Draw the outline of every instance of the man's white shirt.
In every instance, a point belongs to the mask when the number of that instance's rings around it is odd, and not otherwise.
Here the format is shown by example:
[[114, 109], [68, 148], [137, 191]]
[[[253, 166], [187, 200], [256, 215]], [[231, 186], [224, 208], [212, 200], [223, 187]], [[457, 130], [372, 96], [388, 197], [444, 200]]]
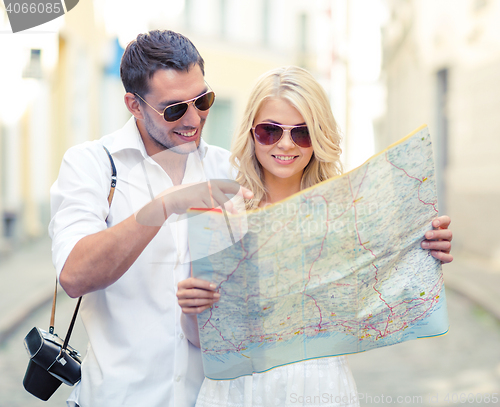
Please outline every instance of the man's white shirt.
[[[199, 388], [204, 378], [200, 350], [187, 341], [180, 325], [181, 310], [176, 299], [177, 283], [190, 276], [190, 269], [186, 222], [175, 222], [177, 215], [172, 215], [130, 268], [118, 281], [106, 288], [84, 295], [80, 313], [89, 338], [89, 345], [82, 367], [82, 379], [71, 395], [67, 403], [76, 403], [83, 407], [137, 407], [194, 406]], [[147, 154], [134, 119], [132, 117], [123, 128], [99, 140], [72, 147], [64, 156], [58, 179], [51, 188], [51, 205], [52, 219], [48, 229], [52, 242], [53, 261], [59, 276], [69, 254], [79, 240], [85, 236], [99, 232], [128, 218], [144, 204], [173, 184], [166, 172]], [[229, 152], [221, 148], [207, 145], [202, 140], [198, 149], [189, 156], [182, 184], [215, 179], [230, 179], [234, 176], [229, 163]], [[118, 179], [111, 207], [107, 200], [111, 183], [111, 166], [103, 145], [109, 150], [115, 163]]]

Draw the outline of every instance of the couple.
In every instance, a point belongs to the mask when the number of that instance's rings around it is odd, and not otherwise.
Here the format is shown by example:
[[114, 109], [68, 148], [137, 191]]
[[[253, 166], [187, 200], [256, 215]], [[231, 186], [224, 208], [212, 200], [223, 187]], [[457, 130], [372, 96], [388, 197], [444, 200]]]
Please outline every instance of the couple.
[[[215, 95], [204, 80], [204, 62], [193, 44], [182, 35], [169, 31], [153, 31], [139, 35], [125, 50], [121, 64], [121, 76], [126, 91], [125, 104], [133, 116], [122, 129], [99, 140], [73, 147], [65, 154], [58, 179], [51, 189], [52, 218], [49, 229], [53, 242], [53, 258], [61, 285], [71, 297], [83, 296], [81, 316], [89, 338], [89, 344], [82, 368], [82, 379], [68, 400], [70, 406], [195, 406], [203, 376], [195, 319], [195, 315], [215, 303], [218, 296], [208, 282], [190, 278], [186, 227], [176, 218], [190, 207], [209, 207], [215, 201], [219, 204], [226, 202], [225, 193], [235, 193], [234, 182], [203, 182], [212, 179], [232, 179], [233, 172], [228, 151], [206, 144], [200, 136]], [[276, 202], [296, 192], [340, 173], [340, 136], [325, 93], [312, 76], [300, 68], [288, 67], [266, 73], [256, 83], [234, 142], [232, 161], [248, 209]], [[287, 405], [290, 392], [317, 395], [325, 391], [331, 394], [348, 394], [356, 391], [345, 357], [303, 362], [275, 369], [268, 373], [222, 382], [205, 380], [197, 405]], [[433, 256], [445, 262], [451, 261], [449, 218], [444, 216], [433, 220], [434, 235], [423, 242], [423, 248], [430, 249]], [[103, 146], [111, 153], [118, 175], [115, 193], [110, 208], [107, 201], [111, 180], [110, 163]], [[138, 166], [148, 175], [143, 179], [135, 175]]]

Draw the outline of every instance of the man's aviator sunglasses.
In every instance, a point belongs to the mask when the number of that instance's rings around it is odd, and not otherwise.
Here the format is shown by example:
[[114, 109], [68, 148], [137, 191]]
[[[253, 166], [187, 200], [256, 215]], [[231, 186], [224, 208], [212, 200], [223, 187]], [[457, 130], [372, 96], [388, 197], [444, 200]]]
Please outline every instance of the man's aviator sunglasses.
[[278, 143], [281, 139], [286, 131], [289, 131], [292, 140], [297, 146], [306, 148], [311, 146], [311, 141], [308, 129], [306, 125], [290, 126], [292, 125], [281, 125], [273, 123], [261, 123], [252, 128], [256, 139], [261, 145], [272, 145]]
[[134, 94], [137, 96], [156, 112], [164, 117], [164, 120], [168, 122], [173, 122], [178, 120], [184, 116], [188, 109], [190, 104], [193, 104], [197, 109], [201, 111], [205, 111], [209, 109], [213, 104], [215, 99], [215, 93], [210, 90], [205, 93], [201, 95], [191, 99], [181, 102], [176, 103], [168, 106], [161, 112], [157, 110], [152, 106], [142, 97], [136, 93]]

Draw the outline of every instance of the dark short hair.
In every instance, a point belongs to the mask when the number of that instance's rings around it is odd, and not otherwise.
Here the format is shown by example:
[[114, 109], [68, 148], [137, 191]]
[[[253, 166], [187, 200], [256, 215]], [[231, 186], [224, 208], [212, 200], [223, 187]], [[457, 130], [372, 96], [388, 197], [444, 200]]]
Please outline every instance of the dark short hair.
[[126, 91], [135, 94], [144, 95], [149, 92], [149, 81], [158, 70], [163, 69], [172, 69], [182, 71], [189, 71], [191, 67], [197, 64], [204, 75], [204, 63], [203, 59], [194, 45], [188, 38], [178, 33], [167, 30], [154, 30], [143, 34], [139, 34], [136, 39], [129, 43], [125, 50], [121, 60], [120, 73], [123, 84]]

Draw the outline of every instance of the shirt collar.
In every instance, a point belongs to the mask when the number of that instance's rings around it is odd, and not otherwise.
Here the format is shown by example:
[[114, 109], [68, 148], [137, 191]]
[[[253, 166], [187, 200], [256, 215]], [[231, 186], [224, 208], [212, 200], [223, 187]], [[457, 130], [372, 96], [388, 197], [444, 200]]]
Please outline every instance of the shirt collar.
[[[113, 138], [112, 144], [107, 147], [111, 154], [127, 149], [131, 149], [140, 151], [144, 158], [148, 157], [143, 141], [137, 126], [135, 117], [132, 116], [122, 128], [118, 132], [117, 136]], [[198, 150], [201, 161], [205, 158], [208, 151], [208, 144], [201, 138]]]

